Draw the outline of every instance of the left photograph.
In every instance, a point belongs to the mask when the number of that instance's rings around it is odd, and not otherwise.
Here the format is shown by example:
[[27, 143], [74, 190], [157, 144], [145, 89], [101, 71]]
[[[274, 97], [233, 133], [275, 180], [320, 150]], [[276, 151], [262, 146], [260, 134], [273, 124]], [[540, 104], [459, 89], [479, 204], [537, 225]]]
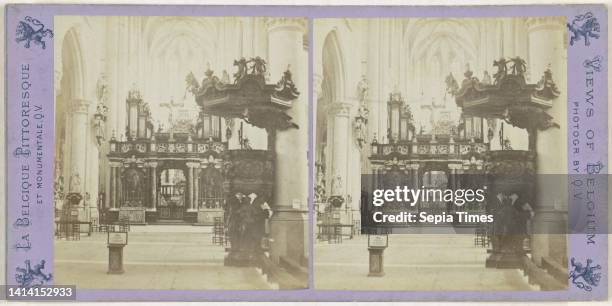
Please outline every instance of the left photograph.
[[308, 39], [307, 18], [231, 17], [113, 16], [56, 16], [54, 20], [55, 130], [54, 204], [55, 208], [54, 278], [55, 285], [74, 285], [80, 289], [202, 290], [265, 290], [304, 289], [308, 287], [308, 106]]

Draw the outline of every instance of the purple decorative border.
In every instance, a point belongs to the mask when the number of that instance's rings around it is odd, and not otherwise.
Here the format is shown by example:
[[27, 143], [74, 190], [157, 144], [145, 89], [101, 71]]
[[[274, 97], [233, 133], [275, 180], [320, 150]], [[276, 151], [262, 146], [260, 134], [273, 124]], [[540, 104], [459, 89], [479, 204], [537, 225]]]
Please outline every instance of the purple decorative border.
[[[597, 145], [590, 152], [582, 151], [580, 156], [568, 154], [585, 162], [607, 161], [607, 13], [604, 5], [540, 6], [518, 6], [392, 7], [388, 6], [372, 7], [240, 6], [185, 6], [77, 5], [9, 5], [6, 10], [7, 56], [7, 192], [7, 284], [15, 284], [15, 269], [22, 266], [27, 257], [34, 263], [44, 259], [49, 263], [53, 263], [53, 204], [47, 200], [52, 199], [53, 169], [53, 90], [54, 72], [50, 63], [53, 63], [53, 42], [49, 38], [45, 51], [36, 46], [26, 49], [13, 38], [17, 24], [27, 16], [32, 16], [52, 28], [54, 15], [132, 15], [217, 16], [305, 16], [311, 18], [358, 17], [525, 17], [564, 16], [569, 20], [588, 11], [593, 12], [601, 25], [601, 38], [592, 40], [588, 48], [582, 42], [568, 47], [568, 84], [559, 84], [568, 90], [568, 105], [574, 101], [584, 101], [585, 86], [583, 61], [599, 55], [604, 57], [602, 70], [594, 81], [596, 115], [582, 122], [584, 129], [598, 131], [592, 140]], [[599, 234], [596, 238], [596, 246], [585, 247], [585, 235], [571, 235], [569, 244], [570, 256], [582, 260], [589, 258], [602, 265], [602, 282], [589, 293], [574, 287], [564, 291], [520, 292], [488, 292], [466, 291], [446, 292], [424, 291], [337, 291], [313, 289], [280, 291], [219, 291], [105, 290], [78, 290], [77, 300], [171, 300], [194, 301], [200, 300], [221, 301], [387, 301], [420, 300], [598, 300], [607, 298], [607, 235]], [[28, 166], [33, 177], [36, 173], [36, 146], [35, 129], [37, 122], [45, 126], [42, 144], [45, 149], [42, 156], [43, 184], [39, 190], [34, 185], [30, 190], [30, 227], [14, 227], [15, 220], [22, 217], [22, 204], [21, 175], [23, 166]], [[34, 116], [34, 105], [42, 106], [46, 116], [38, 120], [32, 119], [29, 144], [33, 152], [29, 157], [12, 155], [22, 145], [22, 77], [22, 65], [29, 65], [30, 116]], [[309, 186], [312, 186], [313, 141], [311, 125], [309, 131]], [[15, 249], [15, 244], [27, 233], [32, 247], [27, 251]], [[598, 214], [600, 224], [607, 227], [607, 206], [602, 207]], [[607, 188], [596, 195], [599, 203], [607, 203]], [[312, 289], [313, 276], [312, 266], [313, 248], [310, 243], [310, 284]], [[309, 47], [312, 48], [312, 19], [309, 23]], [[311, 48], [309, 56], [310, 72], [313, 64]], [[40, 204], [36, 204], [36, 193], [44, 200]], [[308, 116], [311, 123], [314, 113], [310, 107]], [[44, 272], [53, 272], [53, 266], [49, 264]], [[312, 75], [309, 79], [309, 92], [312, 92]], [[312, 188], [309, 188], [309, 199], [312, 207]], [[308, 228], [311, 238], [313, 229], [312, 223]], [[568, 106], [568, 119], [572, 115]], [[568, 169], [573, 167], [568, 159]], [[313, 105], [311, 94], [308, 102]]]

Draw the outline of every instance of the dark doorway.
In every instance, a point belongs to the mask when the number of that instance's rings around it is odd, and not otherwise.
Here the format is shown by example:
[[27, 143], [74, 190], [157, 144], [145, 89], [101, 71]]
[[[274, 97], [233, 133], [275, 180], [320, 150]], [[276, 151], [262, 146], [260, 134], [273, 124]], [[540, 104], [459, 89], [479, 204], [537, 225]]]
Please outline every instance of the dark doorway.
[[164, 220], [182, 220], [186, 207], [186, 200], [187, 180], [183, 169], [164, 169], [160, 174], [158, 189], [158, 194], [159, 194], [157, 206], [159, 210], [159, 219]]

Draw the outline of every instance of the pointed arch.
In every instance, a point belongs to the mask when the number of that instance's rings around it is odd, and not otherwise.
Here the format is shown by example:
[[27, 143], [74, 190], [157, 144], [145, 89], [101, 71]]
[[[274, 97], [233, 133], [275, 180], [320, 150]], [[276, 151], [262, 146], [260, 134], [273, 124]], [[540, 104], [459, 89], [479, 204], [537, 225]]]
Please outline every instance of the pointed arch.
[[83, 56], [82, 44], [77, 29], [74, 27], [68, 30], [63, 40], [63, 44], [61, 49], [62, 59], [62, 75], [63, 77], [61, 81], [62, 93], [69, 98], [81, 98], [85, 97], [85, 78], [86, 74]]
[[342, 101], [345, 87], [345, 73], [343, 59], [344, 59], [337, 34], [336, 30], [332, 30], [326, 37], [323, 46], [322, 62], [323, 66], [323, 81], [329, 89], [328, 92], [330, 95], [329, 97], [331, 101]]

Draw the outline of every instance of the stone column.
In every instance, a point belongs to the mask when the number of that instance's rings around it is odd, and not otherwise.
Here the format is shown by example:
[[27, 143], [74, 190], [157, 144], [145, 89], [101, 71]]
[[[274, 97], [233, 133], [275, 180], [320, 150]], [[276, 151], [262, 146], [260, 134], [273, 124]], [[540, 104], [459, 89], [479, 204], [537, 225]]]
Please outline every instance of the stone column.
[[117, 210], [121, 208], [122, 204], [123, 189], [122, 188], [122, 175], [123, 169], [126, 165], [121, 164], [115, 169], [116, 171], [115, 175], [116, 181], [116, 202], [115, 206]]
[[[315, 152], [319, 152], [319, 151], [324, 149], [321, 143], [316, 143], [318, 132], [317, 120], [318, 100], [322, 93], [322, 82], [323, 78], [322, 74], [317, 73], [316, 71], [321, 70], [322, 72], [322, 64], [317, 64], [315, 62], [315, 66], [319, 65], [319, 67], [315, 67], [315, 71], [313, 75], [313, 90], [312, 95], [313, 95], [312, 99], [313, 103], [313, 114], [312, 133], [313, 141]], [[315, 158], [316, 161], [316, 154], [312, 154]]]
[[303, 43], [303, 38], [307, 30], [307, 20], [303, 18], [269, 18], [265, 21], [268, 32], [268, 54], [270, 78], [275, 81], [280, 79], [283, 73], [288, 67], [291, 71], [294, 83], [301, 94], [293, 103], [287, 114], [292, 117], [292, 121], [298, 125], [300, 129], [292, 129], [276, 132], [276, 158], [274, 196], [271, 205], [274, 215], [270, 221], [270, 234], [273, 241], [271, 249], [271, 258], [277, 263], [281, 256], [286, 260], [295, 264], [305, 266], [307, 262], [308, 254], [307, 234], [308, 230], [308, 216], [306, 208], [308, 201], [308, 125], [308, 55]]
[[[86, 151], [87, 146], [86, 142], [88, 129], [88, 108], [91, 103], [89, 101], [81, 99], [74, 99], [72, 102], [72, 111], [70, 121], [70, 144], [70, 163], [69, 176], [67, 179], [69, 192], [85, 193], [85, 182], [86, 178], [84, 177], [86, 170]], [[80, 176], [80, 184], [76, 184], [72, 183], [74, 175]]]
[[157, 199], [157, 169], [158, 163], [156, 162], [149, 162], [148, 165], [150, 167], [151, 191], [151, 199], [152, 203], [147, 208], [148, 211], [156, 211]]
[[368, 127], [369, 139], [373, 140], [375, 135], [379, 143], [383, 143], [383, 137], [387, 138], [386, 127], [387, 110], [385, 100], [389, 93], [382, 93], [380, 88], [381, 78], [380, 76], [382, 64], [380, 62], [381, 44], [380, 46], [381, 32], [381, 19], [368, 19], [367, 24], [368, 31], [366, 34], [370, 43], [368, 45], [366, 66], [369, 90], [368, 107], [370, 111], [370, 115], [368, 119]]
[[567, 244], [565, 235], [549, 235], [545, 233], [562, 233], [566, 227], [567, 210], [567, 183], [562, 182], [558, 175], [552, 180], [550, 174], [567, 174], [567, 139], [565, 135], [567, 128], [567, 116], [566, 111], [567, 89], [566, 44], [566, 32], [563, 18], [550, 17], [530, 18], [526, 21], [529, 43], [529, 59], [528, 63], [532, 84], [538, 81], [548, 67], [553, 71], [553, 78], [562, 95], [552, 101], [553, 107], [546, 111], [561, 128], [553, 128], [543, 131], [538, 131], [536, 147], [537, 170], [535, 203], [531, 206], [535, 209], [535, 216], [532, 222], [534, 235], [532, 235], [532, 250], [533, 260], [540, 265], [542, 257], [553, 257], [560, 265], [566, 265], [567, 258], [566, 253]]
[[195, 210], [199, 210], [199, 183], [200, 171], [201, 171], [199, 162], [198, 164], [197, 162], [194, 167], [194, 175], [193, 182], [194, 180], [193, 186], [194, 190], [193, 194], [194, 204], [194, 208]]
[[450, 175], [451, 187], [451, 189], [456, 189], [457, 187], [457, 171], [458, 165], [453, 164], [449, 164], [448, 166]]
[[420, 189], [419, 178], [419, 164], [412, 164], [411, 166], [410, 164], [411, 172], [412, 172], [413, 188], [418, 189]]
[[189, 162], [185, 164], [188, 168], [187, 174], [188, 190], [188, 207], [187, 211], [192, 212], [196, 211], [194, 203], [194, 198], [193, 194], [194, 186], [194, 168], [197, 163]]
[[118, 210], [119, 203], [118, 197], [119, 191], [118, 193], [119, 168], [121, 167], [121, 163], [112, 161], [109, 162], [110, 174], [110, 191], [108, 196], [109, 200], [110, 208], [108, 208], [112, 211]]
[[348, 151], [350, 143], [350, 131], [351, 123], [349, 118], [351, 105], [347, 103], [332, 103], [328, 111], [329, 116], [328, 121], [331, 128], [327, 130], [329, 134], [328, 141], [328, 145], [331, 150], [329, 173], [328, 181], [331, 183], [331, 195], [337, 195], [346, 197], [347, 193], [348, 171]]

